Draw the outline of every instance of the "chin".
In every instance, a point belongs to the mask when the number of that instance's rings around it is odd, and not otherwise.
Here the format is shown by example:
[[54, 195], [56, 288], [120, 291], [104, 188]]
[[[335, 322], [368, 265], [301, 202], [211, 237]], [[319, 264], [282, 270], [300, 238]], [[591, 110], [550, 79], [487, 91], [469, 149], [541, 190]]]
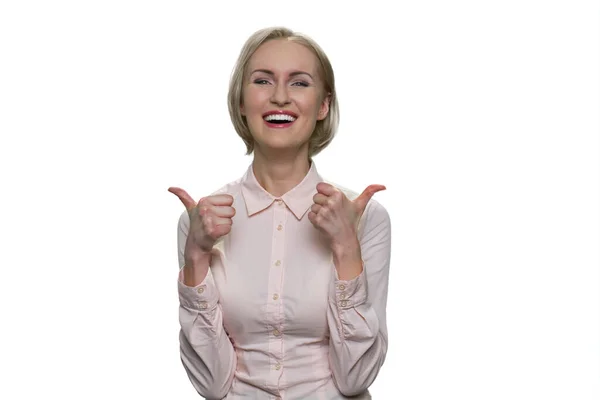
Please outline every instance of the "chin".
[[309, 137], [298, 140], [299, 137], [297, 133], [291, 132], [287, 132], [283, 130], [276, 130], [271, 131], [264, 131], [257, 135], [253, 135], [256, 141], [266, 146], [271, 147], [298, 147], [308, 141]]
[[287, 150], [294, 150], [294, 149], [298, 150], [304, 146], [307, 145], [306, 142], [300, 142], [288, 140], [279, 140], [271, 138], [266, 140], [255, 140], [258, 146], [263, 149], [280, 150], [280, 151]]
[[263, 142], [261, 146], [261, 147], [266, 149], [281, 150], [289, 150], [298, 149], [302, 147], [302, 143], [294, 143], [286, 142], [288, 143], [271, 141], [269, 142]]

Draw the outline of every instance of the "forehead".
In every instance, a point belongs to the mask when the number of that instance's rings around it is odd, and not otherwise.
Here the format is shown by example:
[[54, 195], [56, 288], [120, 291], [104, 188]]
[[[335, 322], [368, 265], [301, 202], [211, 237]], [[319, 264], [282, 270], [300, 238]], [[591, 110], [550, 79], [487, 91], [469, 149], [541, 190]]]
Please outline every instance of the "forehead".
[[318, 68], [318, 61], [313, 52], [303, 45], [286, 39], [274, 39], [262, 44], [255, 52], [250, 59], [248, 65], [250, 72], [258, 68], [271, 70], [277, 73], [284, 73], [294, 70], [300, 70], [315, 74]]

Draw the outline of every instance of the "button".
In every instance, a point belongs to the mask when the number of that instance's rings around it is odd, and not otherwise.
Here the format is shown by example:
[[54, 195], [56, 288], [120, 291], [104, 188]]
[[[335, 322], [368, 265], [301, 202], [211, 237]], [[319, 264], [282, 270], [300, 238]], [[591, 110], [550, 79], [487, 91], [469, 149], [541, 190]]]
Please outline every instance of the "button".
[[203, 301], [199, 303], [200, 307], [200, 308], [204, 310], [208, 308], [208, 306], [207, 302]]
[[340, 284], [338, 287], [339, 290], [345, 290], [345, 286], [344, 284]]
[[273, 296], [273, 300], [278, 300], [279, 298], [279, 296], [276, 292]]
[[279, 330], [275, 329], [273, 331], [273, 335], [278, 337], [282, 334], [281, 333]]
[[201, 294], [204, 292], [204, 287], [199, 287], [197, 290], [198, 293]]
[[281, 264], [281, 260], [277, 260], [275, 263], [276, 266], [280, 266]]
[[345, 293], [341, 293], [340, 298], [342, 299], [346, 299], [347, 295]]
[[347, 300], [343, 300], [341, 303], [342, 308], [343, 307], [346, 307], [348, 303], [348, 302]]
[[276, 371], [277, 370], [280, 370], [281, 368], [281, 364], [279, 363], [278, 362], [275, 366]]
[[277, 226], [277, 230], [280, 231], [284, 228], [283, 227], [281, 224]]

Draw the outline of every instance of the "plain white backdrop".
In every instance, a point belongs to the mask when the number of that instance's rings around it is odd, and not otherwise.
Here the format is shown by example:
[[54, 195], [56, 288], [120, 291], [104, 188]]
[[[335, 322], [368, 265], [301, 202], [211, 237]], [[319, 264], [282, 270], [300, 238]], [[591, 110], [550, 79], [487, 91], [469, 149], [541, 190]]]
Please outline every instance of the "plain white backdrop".
[[439, 400], [596, 399], [600, 397], [599, 197], [599, 5], [597, 1], [326, 1], [276, 2], [120, 1], [4, 1], [0, 6], [0, 230], [0, 362], [1, 370], [0, 399], [198, 399], [179, 360], [176, 227], [183, 206], [166, 188], [181, 185], [197, 199], [241, 176], [251, 161], [230, 123], [226, 102], [228, 80], [240, 48], [251, 32], [269, 25], [283, 25], [313, 36], [329, 55], [336, 73], [342, 121], [335, 141], [315, 160], [323, 177], [359, 192], [373, 182], [388, 186], [375, 197], [388, 209], [394, 228], [388, 311], [390, 342], [387, 360], [372, 389], [374, 399]]

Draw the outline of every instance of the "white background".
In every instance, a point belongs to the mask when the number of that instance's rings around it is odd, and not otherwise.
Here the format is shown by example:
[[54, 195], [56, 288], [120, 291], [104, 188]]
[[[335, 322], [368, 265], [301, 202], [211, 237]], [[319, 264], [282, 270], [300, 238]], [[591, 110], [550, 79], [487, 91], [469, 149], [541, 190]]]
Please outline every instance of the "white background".
[[0, 7], [0, 172], [1, 176], [0, 329], [1, 399], [198, 399], [179, 361], [176, 226], [183, 205], [166, 188], [180, 185], [198, 198], [241, 176], [251, 161], [230, 123], [226, 102], [228, 79], [241, 46], [251, 33], [264, 26], [283, 25], [310, 35], [325, 48], [335, 68], [341, 109], [341, 130], [331, 146], [315, 159], [323, 177], [359, 192], [372, 182], [388, 185], [375, 196], [389, 211], [394, 226], [388, 312], [390, 339], [388, 359], [372, 388], [374, 399], [512, 399], [598, 399], [600, 395], [599, 308], [599, 5], [597, 1], [405, 1], [401, 2], [265, 1], [213, 4], [197, 1], [104, 1], [4, 1]]

